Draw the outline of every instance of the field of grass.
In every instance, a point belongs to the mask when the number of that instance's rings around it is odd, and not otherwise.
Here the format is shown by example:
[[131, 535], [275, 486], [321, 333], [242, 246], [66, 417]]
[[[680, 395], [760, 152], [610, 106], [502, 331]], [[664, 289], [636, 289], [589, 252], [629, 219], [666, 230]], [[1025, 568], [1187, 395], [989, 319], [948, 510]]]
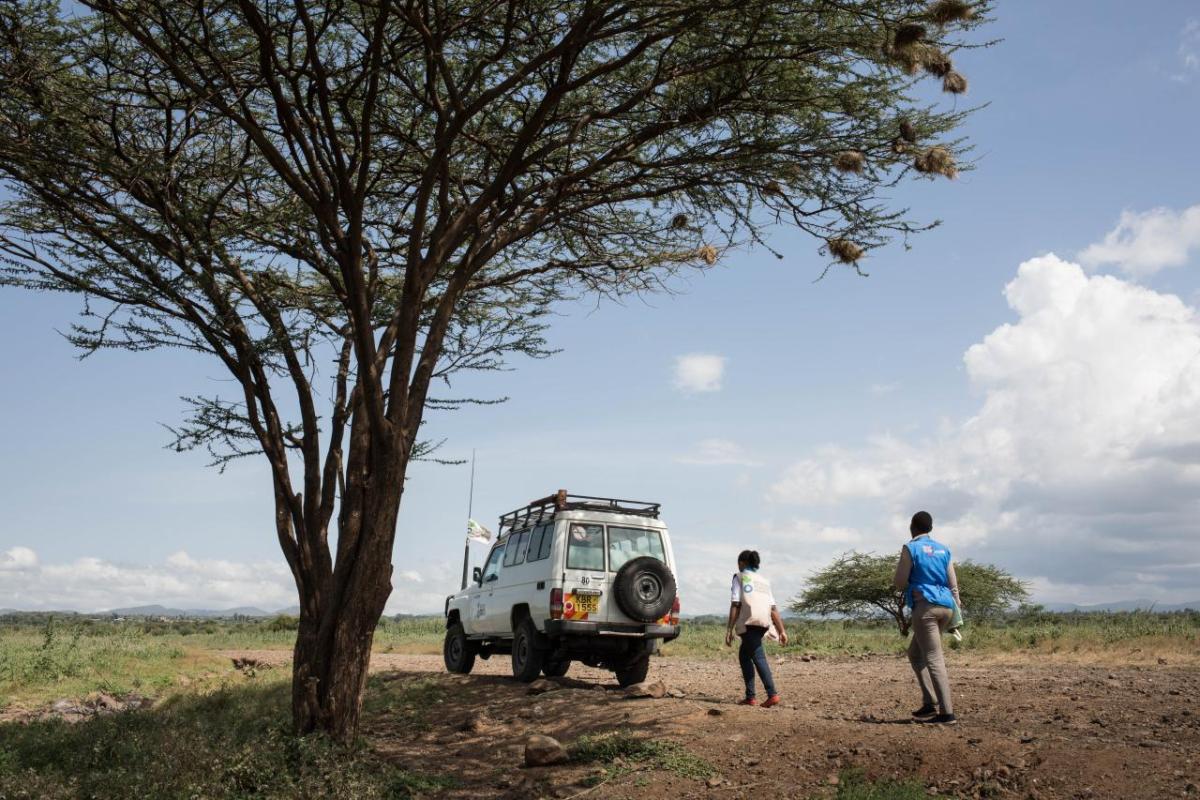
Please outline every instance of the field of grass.
[[[220, 653], [227, 650], [291, 649], [295, 622], [290, 618], [222, 620], [110, 620], [68, 616], [16, 615], [0, 619], [0, 705], [29, 707], [99, 691], [117, 695], [132, 693], [160, 697], [180, 691], [198, 681], [219, 684], [230, 669], [230, 661]], [[1138, 661], [1159, 657], [1194, 660], [1200, 652], [1200, 612], [1059, 614], [1034, 612], [967, 626], [960, 650], [979, 655], [1017, 653], [1085, 658], [1102, 655]], [[889, 623], [789, 620], [789, 652], [828, 656], [900, 653], [908, 644]], [[440, 617], [382, 619], [373, 643], [377, 652], [440, 654], [443, 629]], [[665, 657], [718, 657], [728, 653], [724, 645], [724, 623], [717, 618], [686, 619], [682, 636], [662, 650]], [[283, 679], [287, 670], [274, 670]]]
[[[227, 686], [202, 693], [177, 695], [156, 706], [153, 711], [100, 716], [75, 725], [55, 719], [3, 724], [0, 749], [0, 798], [7, 800], [66, 800], [70, 798], [209, 798], [216, 800], [240, 798], [383, 799], [396, 800], [433, 794], [456, 783], [448, 776], [407, 770], [385, 759], [362, 743], [346, 748], [319, 737], [298, 738], [291, 735], [288, 714], [289, 689], [285, 681], [273, 677], [237, 686]], [[412, 694], [404, 682], [371, 682], [368, 698], [372, 705], [411, 715], [415, 723], [428, 707], [421, 689]]]

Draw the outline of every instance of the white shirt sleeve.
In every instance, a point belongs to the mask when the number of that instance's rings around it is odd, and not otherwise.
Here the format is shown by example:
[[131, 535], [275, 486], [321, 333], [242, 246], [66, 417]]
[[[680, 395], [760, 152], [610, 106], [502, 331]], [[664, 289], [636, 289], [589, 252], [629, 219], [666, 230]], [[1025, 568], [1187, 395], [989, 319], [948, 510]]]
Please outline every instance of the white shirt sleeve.
[[731, 593], [731, 604], [739, 604], [742, 600], [742, 590], [740, 576], [735, 573], [732, 578]]

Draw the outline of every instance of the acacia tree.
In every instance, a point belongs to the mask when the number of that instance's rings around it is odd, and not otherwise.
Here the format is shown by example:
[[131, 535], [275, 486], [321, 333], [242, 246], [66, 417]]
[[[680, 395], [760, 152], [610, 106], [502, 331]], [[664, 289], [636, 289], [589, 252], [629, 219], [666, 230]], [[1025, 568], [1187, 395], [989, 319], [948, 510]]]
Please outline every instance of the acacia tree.
[[[893, 619], [902, 633], [907, 633], [909, 624], [905, 614], [905, 601], [902, 593], [895, 590], [893, 585], [897, 556], [850, 552], [842, 555], [810, 577], [806, 589], [791, 601], [790, 608], [794, 613], [824, 616], [835, 615], [858, 619]], [[975, 618], [984, 619], [1001, 614], [1028, 598], [1027, 586], [999, 567], [968, 560], [955, 565], [963, 607]]]
[[964, 114], [913, 98], [917, 79], [933, 74], [950, 93], [967, 88], [949, 60], [987, 10], [987, 2], [887, 0], [668, 0], [637, 3], [421, 0], [83, 0], [81, 13], [63, 17], [57, 0], [18, 0], [0, 6], [0, 172], [8, 197], [0, 211], [1, 280], [8, 285], [82, 295], [83, 315], [69, 336], [86, 351], [175, 347], [215, 355], [236, 381], [236, 397], [190, 397], [191, 416], [177, 431], [178, 447], [208, 446], [219, 459], [261, 454], [271, 466], [277, 538], [295, 579], [301, 606], [292, 685], [295, 728], [349, 737], [356, 728], [374, 627], [391, 590], [393, 541], [407, 467], [422, 451], [418, 433], [436, 381], [462, 368], [496, 368], [513, 352], [545, 354], [540, 317], [553, 301], [590, 292], [614, 295], [660, 289], [679, 271], [710, 267], [730, 245], [758, 242], [770, 224], [791, 224], [815, 236], [832, 260], [855, 265], [866, 251], [921, 228], [879, 194], [911, 174], [953, 176], [964, 146], [952, 135]]

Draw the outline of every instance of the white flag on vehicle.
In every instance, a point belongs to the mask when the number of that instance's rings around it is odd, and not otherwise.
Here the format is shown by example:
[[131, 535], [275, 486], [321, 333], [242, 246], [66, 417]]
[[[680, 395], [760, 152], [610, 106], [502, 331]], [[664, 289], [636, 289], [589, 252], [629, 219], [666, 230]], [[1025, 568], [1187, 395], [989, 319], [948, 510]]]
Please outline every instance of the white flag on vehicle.
[[469, 540], [487, 543], [492, 540], [492, 532], [482, 525], [473, 519], [469, 519], [467, 525], [467, 537]]

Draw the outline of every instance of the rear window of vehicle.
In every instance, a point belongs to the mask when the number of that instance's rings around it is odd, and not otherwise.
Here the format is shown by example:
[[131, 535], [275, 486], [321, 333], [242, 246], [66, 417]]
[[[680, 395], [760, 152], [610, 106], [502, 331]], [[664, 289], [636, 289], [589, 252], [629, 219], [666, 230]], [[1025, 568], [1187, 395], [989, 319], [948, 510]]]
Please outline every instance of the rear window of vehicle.
[[608, 531], [609, 555], [608, 559], [609, 571], [616, 572], [627, 562], [638, 557], [649, 556], [665, 562], [665, 557], [661, 534], [656, 530], [609, 526]]
[[570, 523], [567, 538], [568, 542], [567, 567], [573, 569], [604, 570], [605, 535], [603, 525]]

